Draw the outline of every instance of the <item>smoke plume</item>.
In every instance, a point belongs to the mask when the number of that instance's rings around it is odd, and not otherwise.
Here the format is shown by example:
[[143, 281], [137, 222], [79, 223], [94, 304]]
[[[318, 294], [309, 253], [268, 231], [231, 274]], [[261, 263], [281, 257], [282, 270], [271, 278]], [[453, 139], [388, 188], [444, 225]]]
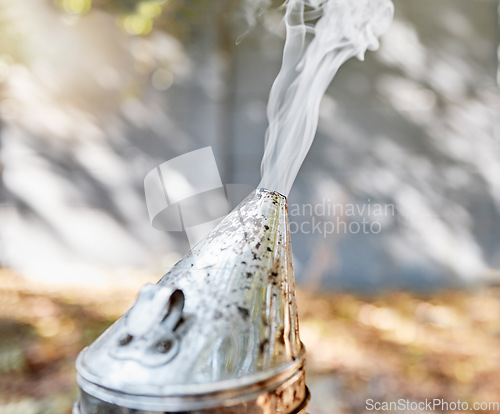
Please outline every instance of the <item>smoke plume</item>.
[[354, 56], [362, 60], [367, 49], [376, 50], [380, 44], [377, 39], [390, 25], [393, 15], [393, 3], [389, 0], [287, 0], [285, 6], [286, 38], [281, 69], [272, 87], [267, 109], [269, 125], [266, 135], [265, 151], [261, 166], [262, 178], [259, 186], [287, 195], [311, 145], [317, 128], [319, 107], [321, 99], [340, 66], [347, 60]]

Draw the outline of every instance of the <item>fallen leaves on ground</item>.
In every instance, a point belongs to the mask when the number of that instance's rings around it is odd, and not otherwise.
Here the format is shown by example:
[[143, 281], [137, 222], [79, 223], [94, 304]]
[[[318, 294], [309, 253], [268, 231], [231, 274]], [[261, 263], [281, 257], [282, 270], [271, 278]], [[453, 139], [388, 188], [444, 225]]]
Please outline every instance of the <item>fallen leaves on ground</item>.
[[[364, 411], [366, 400], [383, 401], [439, 399], [446, 401], [500, 401], [500, 288], [491, 287], [468, 291], [444, 291], [430, 295], [401, 292], [388, 292], [372, 297], [330, 292], [320, 294], [298, 290], [301, 337], [308, 350], [308, 380], [313, 396], [309, 410], [310, 414], [337, 413], [356, 413]], [[140, 284], [117, 287], [113, 285], [99, 287], [66, 285], [53, 286], [30, 282], [9, 271], [0, 269], [0, 413], [12, 414], [69, 413], [78, 393], [75, 377], [74, 361], [79, 351], [90, 343], [131, 306], [138, 292]]]

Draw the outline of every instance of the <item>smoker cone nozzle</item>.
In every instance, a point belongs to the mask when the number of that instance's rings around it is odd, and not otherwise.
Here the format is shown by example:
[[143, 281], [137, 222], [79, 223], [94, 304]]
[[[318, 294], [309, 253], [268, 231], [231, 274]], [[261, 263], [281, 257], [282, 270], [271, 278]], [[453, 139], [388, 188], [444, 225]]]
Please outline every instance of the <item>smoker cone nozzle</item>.
[[110, 414], [145, 413], [247, 414], [304, 413], [309, 395], [305, 384], [304, 361], [304, 347], [300, 342], [286, 198], [278, 193], [260, 189], [251, 194], [181, 260], [156, 284], [143, 287], [133, 307], [78, 356], [76, 364], [81, 395], [74, 407], [74, 414]]

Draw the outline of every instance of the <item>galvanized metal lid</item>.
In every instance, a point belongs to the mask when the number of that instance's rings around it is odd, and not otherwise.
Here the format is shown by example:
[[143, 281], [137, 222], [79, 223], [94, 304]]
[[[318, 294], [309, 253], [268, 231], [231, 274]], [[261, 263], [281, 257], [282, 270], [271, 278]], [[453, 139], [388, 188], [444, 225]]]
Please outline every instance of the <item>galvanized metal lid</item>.
[[134, 306], [89, 347], [82, 351], [77, 360], [78, 382], [84, 394], [115, 405], [153, 411], [185, 411], [244, 403], [265, 394], [272, 397], [279, 388], [287, 401], [280, 409], [289, 406], [291, 411], [307, 398], [303, 375], [304, 349], [299, 336], [286, 198], [277, 193], [262, 189], [251, 194], [202, 241], [198, 244], [155, 285], [147, 285], [141, 291]]

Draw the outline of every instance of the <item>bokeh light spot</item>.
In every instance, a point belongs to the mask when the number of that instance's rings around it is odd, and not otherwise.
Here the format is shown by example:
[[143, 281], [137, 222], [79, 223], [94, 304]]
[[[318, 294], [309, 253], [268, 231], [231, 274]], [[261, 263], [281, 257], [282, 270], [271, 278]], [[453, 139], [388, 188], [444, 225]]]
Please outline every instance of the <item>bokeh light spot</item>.
[[151, 80], [154, 88], [158, 90], [166, 90], [170, 88], [173, 83], [173, 76], [170, 71], [166, 69], [160, 68], [155, 71], [152, 76]]
[[143, 1], [145, 2], [140, 2], [137, 7], [137, 10], [140, 15], [144, 17], [150, 18], [154, 18], [160, 15], [162, 11], [161, 5], [157, 3], [159, 2]]
[[84, 14], [90, 11], [92, 4], [92, 0], [59, 0], [59, 4], [62, 9], [68, 13], [77, 14]]
[[133, 14], [126, 16], [123, 20], [123, 26], [127, 33], [134, 35], [145, 35], [151, 32], [153, 26], [153, 22], [151, 18], [140, 15]]

